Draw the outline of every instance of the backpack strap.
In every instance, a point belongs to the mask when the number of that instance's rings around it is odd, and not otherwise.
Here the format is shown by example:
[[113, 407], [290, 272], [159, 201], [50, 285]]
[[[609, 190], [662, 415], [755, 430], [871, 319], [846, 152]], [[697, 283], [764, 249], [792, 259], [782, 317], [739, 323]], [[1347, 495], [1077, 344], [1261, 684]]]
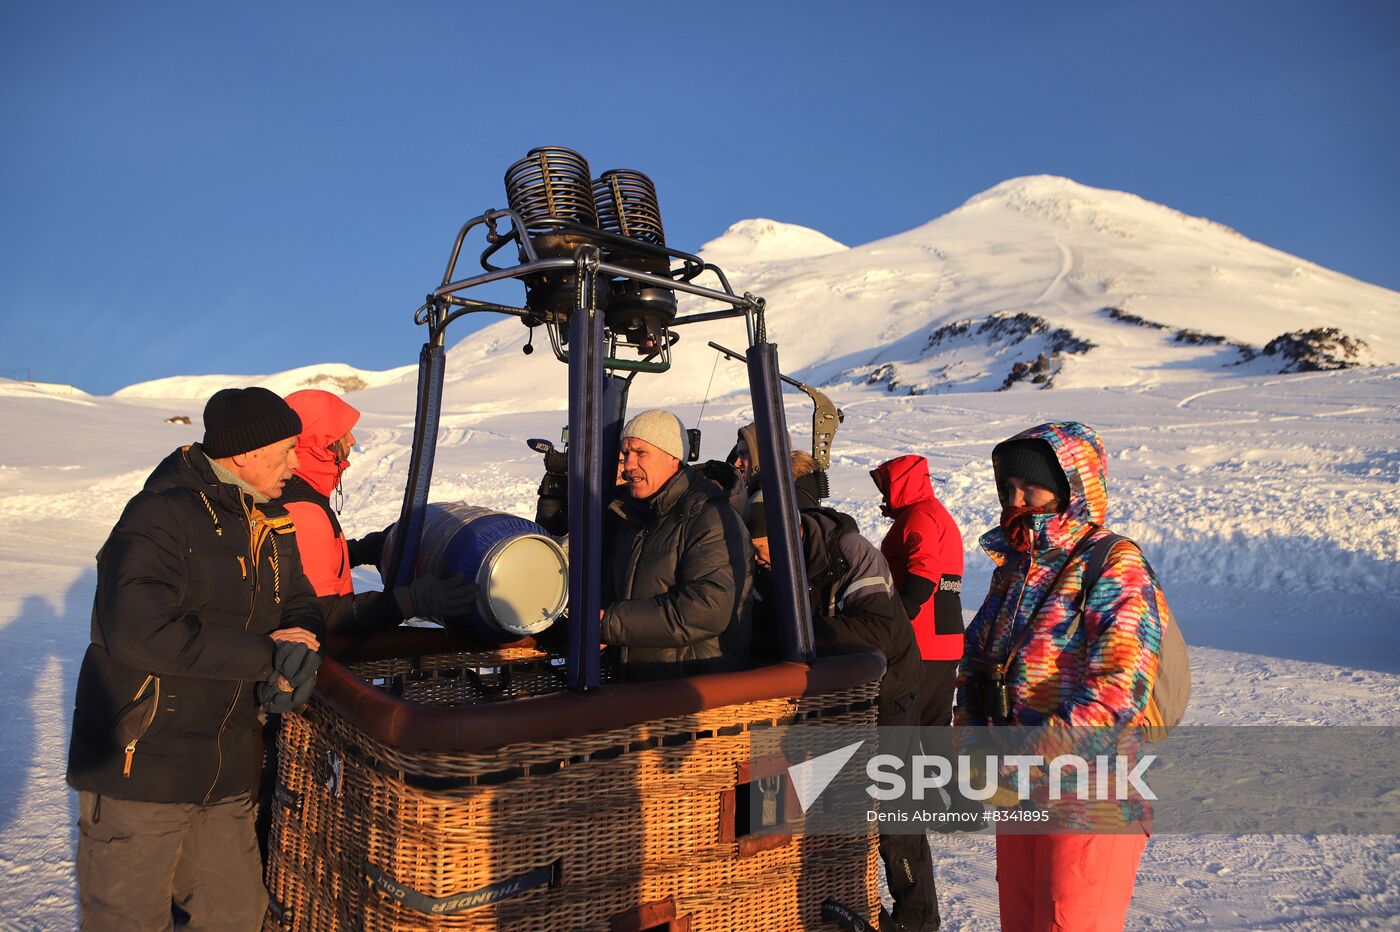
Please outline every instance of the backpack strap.
[[1120, 535], [1109, 533], [1094, 544], [1087, 557], [1083, 580], [1077, 603], [1077, 611], [1082, 614], [1086, 605], [1088, 596], [1099, 580], [1112, 552], [1119, 543], [1125, 543], [1138, 551], [1148, 575], [1154, 586], [1160, 589], [1160, 584], [1155, 572], [1135, 541]]
[[1105, 568], [1110, 555], [1115, 546], [1121, 542], [1126, 542], [1136, 547], [1132, 541], [1120, 535], [1109, 533], [1094, 543], [1088, 552], [1080, 590], [1076, 603], [1076, 613], [1082, 615], [1085, 609], [1089, 595], [1098, 582]]
[[[1189, 662], [1185, 643], [1178, 626], [1174, 623], [1168, 628], [1163, 621], [1159, 666], [1147, 706], [1135, 724], [1142, 729], [1142, 734], [1148, 742], [1155, 743], [1165, 740], [1168, 729], [1178, 724], [1189, 700]], [[1101, 576], [1109, 557], [1118, 544], [1125, 543], [1138, 551], [1150, 580], [1160, 596], [1161, 586], [1157, 576], [1136, 542], [1116, 534], [1108, 534], [1095, 544], [1088, 556], [1076, 608], [1075, 623], [1083, 616], [1089, 595]], [[1167, 656], [1174, 648], [1180, 672], [1164, 698], [1159, 697], [1157, 689]]]
[[844, 578], [850, 571], [851, 565], [840, 545], [841, 540], [850, 532], [838, 528], [827, 536], [827, 549], [833, 572], [838, 580]]

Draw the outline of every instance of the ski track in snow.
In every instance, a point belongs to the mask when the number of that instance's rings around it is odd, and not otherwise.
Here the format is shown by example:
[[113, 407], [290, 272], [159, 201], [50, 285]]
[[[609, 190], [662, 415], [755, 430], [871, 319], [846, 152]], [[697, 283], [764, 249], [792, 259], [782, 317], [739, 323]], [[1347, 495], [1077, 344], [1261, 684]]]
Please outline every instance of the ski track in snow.
[[1072, 270], [1073, 266], [1073, 255], [1070, 248], [1057, 237], [1054, 242], [1061, 256], [1061, 263], [1054, 278], [1046, 287], [1036, 299], [1037, 304], [1047, 301], [1052, 293], [1063, 283]]
[[[1139, 540], [1162, 577], [1191, 647], [1195, 688], [1188, 721], [1203, 724], [1400, 724], [1400, 370], [1388, 369], [1163, 386], [906, 397], [875, 390], [832, 392], [848, 415], [835, 444], [832, 503], [856, 516], [867, 536], [878, 541], [886, 527], [866, 471], [894, 454], [927, 453], [941, 498], [962, 526], [967, 561], [965, 610], [972, 613], [991, 573], [976, 539], [996, 518], [988, 456], [993, 443], [1040, 420], [1075, 417], [1101, 430], [1110, 455], [1110, 526]], [[74, 798], [62, 782], [74, 683], [88, 634], [94, 555], [125, 503], [160, 457], [198, 432], [160, 423], [165, 406], [97, 398], [82, 408], [43, 398], [0, 398], [0, 427], [8, 436], [45, 436], [43, 448], [0, 452], [0, 696], [11, 711], [0, 723], [0, 858], [7, 882], [0, 906], [6, 928], [63, 929], [77, 927], [73, 898]], [[1160, 836], [1149, 843], [1129, 921], [1129, 929], [1393, 929], [1400, 921], [1400, 842], [1393, 836]], [[433, 500], [457, 500], [531, 515], [541, 460], [523, 444], [527, 436], [557, 437], [566, 415], [559, 411], [506, 413], [448, 395], [434, 474]], [[351, 537], [380, 528], [397, 518], [412, 429], [409, 396], [385, 388], [349, 396], [366, 410], [346, 488], [344, 523]], [[946, 929], [995, 929], [997, 908], [991, 838], [960, 835], [933, 838]], [[723, 457], [750, 408], [732, 397], [710, 400], [703, 425], [706, 456]], [[789, 396], [788, 421], [805, 438], [811, 408]], [[117, 438], [111, 445], [86, 443], [92, 429]], [[698, 415], [699, 403], [676, 407], [688, 424]]]

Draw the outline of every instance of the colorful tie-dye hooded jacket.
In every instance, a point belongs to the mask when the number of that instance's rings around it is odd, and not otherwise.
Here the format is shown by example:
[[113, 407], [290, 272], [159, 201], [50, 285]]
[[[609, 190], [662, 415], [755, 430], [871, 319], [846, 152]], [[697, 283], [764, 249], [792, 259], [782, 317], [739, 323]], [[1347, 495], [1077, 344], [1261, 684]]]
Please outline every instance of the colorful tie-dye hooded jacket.
[[[1126, 726], [1136, 723], [1147, 705], [1159, 662], [1161, 630], [1156, 589], [1140, 552], [1135, 547], [1116, 547], [1078, 620], [1074, 609], [1082, 584], [1087, 546], [1064, 571], [1053, 592], [1048, 591], [1078, 542], [1106, 535], [1106, 456], [1097, 432], [1078, 422], [1055, 422], [1032, 428], [1011, 439], [1040, 439], [1050, 445], [1069, 482], [1070, 500], [1063, 512], [1032, 516], [1036, 534], [1031, 554], [1014, 551], [1000, 526], [986, 532], [979, 542], [997, 565], [985, 600], [966, 632], [965, 669], [975, 660], [1002, 662], [1027, 625], [1032, 626], [1006, 676], [1013, 700], [1013, 719], [1019, 725]], [[964, 685], [957, 695], [966, 725], [987, 725], [986, 718], [968, 714]]]
[[[1040, 439], [1049, 444], [1068, 480], [1071, 500], [1062, 512], [1031, 517], [1036, 533], [1031, 554], [1015, 551], [1000, 526], [986, 532], [979, 541], [996, 564], [987, 597], [967, 630], [963, 673], [976, 661], [1002, 663], [1016, 639], [1022, 643], [1006, 675], [1016, 728], [989, 730], [1007, 733], [990, 739], [1005, 753], [1038, 753], [1048, 761], [1062, 754], [1075, 754], [1092, 761], [1096, 754], [1122, 755], [1124, 771], [1137, 763], [1140, 740], [1130, 727], [1139, 721], [1149, 700], [1159, 663], [1162, 618], [1167, 612], [1137, 547], [1115, 547], [1079, 618], [1076, 609], [1091, 542], [1106, 535], [1106, 457], [1098, 433], [1078, 422], [1055, 422], [1032, 428], [1011, 439]], [[1151, 826], [1151, 806], [1138, 796], [1107, 801], [1078, 801], [1068, 797], [1055, 808], [1051, 817], [1061, 830], [1139, 831]], [[959, 677], [957, 722], [969, 725], [988, 725], [988, 719], [969, 707], [967, 682]], [[1046, 777], [1043, 770], [1033, 782], [1032, 799], [1044, 802]], [[970, 735], [963, 751], [972, 753], [980, 739]], [[1064, 786], [1071, 795], [1078, 782], [1071, 777]], [[1070, 555], [1081, 541], [1086, 544], [1070, 562]]]

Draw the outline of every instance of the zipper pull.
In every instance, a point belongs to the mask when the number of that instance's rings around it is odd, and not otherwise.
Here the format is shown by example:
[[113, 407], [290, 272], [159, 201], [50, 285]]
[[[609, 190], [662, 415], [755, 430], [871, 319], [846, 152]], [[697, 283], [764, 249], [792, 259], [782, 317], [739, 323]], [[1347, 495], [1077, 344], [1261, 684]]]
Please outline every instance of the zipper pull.
[[245, 581], [248, 577], [247, 568], [247, 564], [244, 557], [238, 554], [237, 558], [239, 562], [242, 576]]
[[135, 748], [136, 750], [137, 740], [133, 740], [125, 746], [125, 758], [123, 770], [123, 777], [130, 777]]

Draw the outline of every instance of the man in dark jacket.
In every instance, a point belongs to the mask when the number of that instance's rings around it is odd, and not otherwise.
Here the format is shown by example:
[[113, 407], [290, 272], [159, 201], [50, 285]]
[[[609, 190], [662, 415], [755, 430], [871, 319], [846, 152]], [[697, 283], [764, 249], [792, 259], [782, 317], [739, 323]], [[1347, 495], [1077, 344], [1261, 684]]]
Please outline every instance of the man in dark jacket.
[[170, 926], [172, 898], [199, 928], [259, 929], [267, 903], [254, 833], [254, 810], [262, 752], [259, 707], [283, 712], [305, 701], [314, 681], [321, 616], [301, 567], [290, 518], [273, 502], [294, 470], [299, 419], [281, 398], [263, 388], [220, 390], [206, 405], [204, 442], [176, 450], [158, 466], [126, 508], [98, 555], [91, 637], [78, 680], [67, 779], [79, 793], [78, 884], [84, 929], [158, 929]]
[[748, 666], [750, 656], [749, 629], [750, 549], [740, 516], [729, 503], [730, 491], [681, 462], [688, 445], [680, 420], [670, 412], [654, 409], [635, 416], [623, 429], [623, 474], [628, 495], [615, 499], [606, 511], [604, 605], [601, 630], [603, 642], [620, 647], [627, 675], [633, 679], [688, 675]]
[[[805, 508], [799, 516], [814, 633], [818, 640], [877, 649], [886, 656], [887, 671], [880, 685], [877, 726], [895, 726], [882, 732], [881, 750], [908, 759], [914, 750], [917, 691], [922, 670], [910, 623], [894, 590], [890, 570], [879, 550], [863, 538], [853, 517], [829, 508]], [[880, 851], [895, 906], [892, 914], [881, 914], [882, 929], [907, 930], [937, 929], [939, 922], [931, 852], [925, 835], [881, 834]], [[770, 550], [762, 494], [752, 500], [746, 517], [758, 568], [755, 584], [755, 630], [770, 631], [777, 621], [772, 615]]]

